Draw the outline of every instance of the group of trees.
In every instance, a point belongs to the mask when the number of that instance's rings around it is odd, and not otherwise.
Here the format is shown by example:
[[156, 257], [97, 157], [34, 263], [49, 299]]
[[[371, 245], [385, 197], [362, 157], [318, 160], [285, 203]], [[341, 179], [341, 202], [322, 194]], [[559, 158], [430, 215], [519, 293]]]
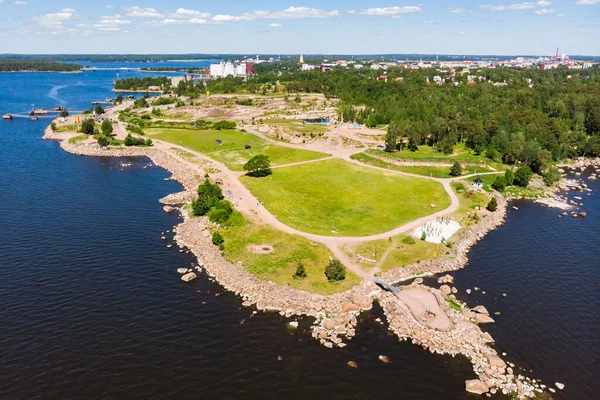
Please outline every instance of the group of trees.
[[171, 79], [165, 76], [160, 77], [154, 77], [134, 78], [120, 79], [115, 82], [115, 90], [131, 90], [136, 91], [157, 89], [160, 90], [169, 90], [171, 87]]
[[73, 72], [81, 70], [82, 66], [77, 64], [72, 64], [46, 61], [24, 60], [0, 60], [0, 72], [18, 72], [22, 71], [49, 72]]
[[146, 139], [133, 136], [129, 133], [126, 137], [124, 144], [129, 147], [132, 146], [150, 146], [152, 145], [152, 141], [150, 138]]
[[198, 186], [198, 198], [192, 204], [192, 209], [195, 216], [207, 216], [211, 222], [227, 226], [232, 226], [240, 223], [241, 214], [235, 212], [231, 203], [224, 198], [222, 191], [219, 185], [212, 183], [207, 177], [204, 182]]
[[526, 166], [521, 166], [513, 174], [512, 170], [508, 170], [502, 175], [498, 175], [495, 180], [491, 185], [493, 189], [501, 192], [504, 191], [507, 186], [511, 186], [513, 185], [521, 187], [527, 187], [530, 181], [533, 176], [533, 172], [530, 167]]

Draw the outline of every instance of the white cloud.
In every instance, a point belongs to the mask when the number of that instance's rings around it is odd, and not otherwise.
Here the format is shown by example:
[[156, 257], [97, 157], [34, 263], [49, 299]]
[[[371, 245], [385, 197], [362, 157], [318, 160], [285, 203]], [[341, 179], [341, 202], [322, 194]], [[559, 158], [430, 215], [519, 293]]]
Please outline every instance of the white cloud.
[[210, 13], [206, 13], [190, 9], [178, 8], [175, 13], [171, 14], [169, 14], [169, 18], [178, 19], [206, 19], [210, 17]]
[[526, 3], [522, 3], [507, 5], [481, 5], [480, 8], [490, 11], [494, 11], [517, 10], [527, 10], [535, 8], [535, 3], [529, 2], [524, 2]]
[[554, 14], [556, 11], [553, 9], [542, 9], [535, 11], [536, 16], [537, 15], [542, 15], [540, 16]]
[[464, 13], [470, 11], [469, 9], [462, 7], [458, 7], [454, 8], [448, 8], [447, 11], [451, 13]]
[[4, 0], [0, 0], [0, 4], [3, 4]]
[[18, 0], [13, 3], [18, 6], [24, 5], [22, 6], [26, 6], [28, 3], [24, 1], [23, 1]]
[[132, 7], [126, 7], [122, 8], [126, 11], [126, 15], [131, 17], [146, 18], [163, 18], [163, 15], [155, 9], [151, 8], [144, 8], [137, 6]]
[[558, 18], [563, 17], [564, 17], [565, 14], [557, 14], [556, 17], [560, 17]]
[[552, 3], [549, 1], [543, 0], [541, 0], [536, 3], [538, 7], [549, 7]]
[[274, 23], [273, 23], [269, 25], [269, 27], [274, 28], [282, 28], [283, 26], [282, 24]]
[[185, 19], [171, 18], [167, 18], [157, 23], [151, 23], [154, 25], [197, 25], [204, 24], [208, 23], [208, 20], [203, 18], [193, 18]]
[[76, 10], [74, 9], [65, 8], [59, 12], [55, 13], [51, 13], [41, 16], [36, 17], [32, 17], [32, 20], [46, 27], [53, 28], [58, 28], [62, 27], [63, 22], [70, 20], [76, 16]]
[[220, 23], [229, 22], [252, 21], [258, 19], [294, 19], [317, 18], [321, 18], [336, 17], [340, 15], [340, 12], [336, 10], [330, 11], [319, 9], [304, 7], [296, 7], [292, 6], [281, 11], [255, 11], [244, 13], [240, 15], [219, 14], [212, 17], [212, 21]]
[[579, 0], [575, 3], [577, 4], [584, 5], [593, 5], [600, 4], [600, 0]]
[[131, 21], [123, 19], [120, 15], [110, 16], [102, 17], [97, 23], [92, 26], [99, 31], [110, 32], [117, 32], [122, 31], [122, 27], [125, 25], [130, 25]]
[[406, 14], [417, 13], [421, 12], [421, 8], [416, 6], [407, 6], [401, 7], [395, 6], [397, 7], [373, 8], [354, 10], [350, 10], [349, 13], [352, 14], [368, 15], [375, 16], [398, 16], [402, 14]]

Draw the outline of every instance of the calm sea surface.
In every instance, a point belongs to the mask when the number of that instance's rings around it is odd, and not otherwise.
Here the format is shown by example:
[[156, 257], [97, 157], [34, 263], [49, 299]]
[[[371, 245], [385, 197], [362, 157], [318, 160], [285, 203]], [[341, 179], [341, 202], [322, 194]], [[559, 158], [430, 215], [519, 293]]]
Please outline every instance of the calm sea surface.
[[[182, 188], [175, 182], [163, 180], [170, 175], [145, 159], [133, 159], [133, 166], [122, 169], [119, 159], [85, 158], [64, 153], [55, 142], [40, 140], [48, 121], [17, 118], [0, 125], [0, 399], [236, 398], [245, 399], [297, 398], [360, 399], [477, 399], [464, 391], [464, 380], [474, 377], [468, 359], [433, 355], [412, 344], [400, 342], [374, 319], [383, 315], [378, 307], [362, 316], [356, 338], [343, 350], [327, 350], [310, 338], [310, 319], [302, 320], [298, 330], [288, 331], [283, 317], [242, 308], [240, 300], [203, 276], [191, 284], [182, 284], [175, 269], [192, 265], [195, 261], [189, 254], [170, 247], [160, 237], [180, 221], [177, 217], [163, 213], [157, 199]], [[508, 359], [529, 370], [526, 375], [543, 379], [546, 384], [562, 381], [567, 386], [557, 397], [564, 399], [595, 399], [600, 390], [596, 376], [599, 370], [600, 204], [597, 196], [584, 197], [587, 219], [557, 218], [558, 212], [524, 202], [518, 203], [519, 211], [510, 211], [507, 223], [473, 248], [468, 268], [456, 273], [460, 297], [472, 304], [483, 304], [492, 312], [500, 311], [496, 324], [485, 327], [496, 338], [498, 351], [508, 353]], [[51, 109], [59, 104], [73, 110], [88, 109], [90, 102], [114, 96], [110, 90], [116, 71], [100, 71], [77, 74], [0, 74], [0, 113], [25, 114], [31, 107]], [[120, 77], [148, 76], [134, 71], [120, 71]], [[383, 353], [393, 362], [385, 365], [376, 359]], [[465, 288], [480, 287], [485, 290], [466, 295]], [[346, 366], [351, 359], [359, 364], [358, 370]], [[102, 64], [106, 68], [132, 65]], [[590, 181], [595, 193], [599, 186]]]

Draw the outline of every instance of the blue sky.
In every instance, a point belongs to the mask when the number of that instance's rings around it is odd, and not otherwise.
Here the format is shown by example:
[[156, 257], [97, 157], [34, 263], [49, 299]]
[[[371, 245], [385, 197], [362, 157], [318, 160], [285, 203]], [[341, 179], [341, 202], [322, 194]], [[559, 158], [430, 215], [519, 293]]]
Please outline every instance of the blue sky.
[[224, 1], [186, 0], [107, 0], [103, 1], [77, 0], [0, 0], [0, 53], [252, 53], [357, 54], [391, 53], [470, 54], [518, 54], [551, 55], [557, 47], [567, 54], [600, 55], [600, 0], [533, 1], [521, 2], [509, 0], [439, 0], [410, 2], [387, 0], [292, 0], [228, 0]]

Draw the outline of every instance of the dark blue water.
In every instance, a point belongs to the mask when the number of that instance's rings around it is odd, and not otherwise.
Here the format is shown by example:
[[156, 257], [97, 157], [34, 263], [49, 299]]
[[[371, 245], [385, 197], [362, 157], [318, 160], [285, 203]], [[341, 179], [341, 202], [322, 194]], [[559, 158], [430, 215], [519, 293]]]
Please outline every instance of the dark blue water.
[[[287, 330], [282, 317], [241, 308], [241, 301], [204, 277], [191, 284], [182, 284], [175, 269], [191, 265], [195, 261], [189, 254], [167, 246], [159, 237], [180, 221], [176, 216], [163, 213], [157, 199], [182, 188], [174, 181], [163, 181], [170, 174], [141, 158], [123, 170], [116, 159], [76, 157], [63, 152], [55, 142], [39, 140], [47, 121], [14, 120], [0, 123], [0, 385], [0, 399], [121, 398], [304, 398], [361, 399], [398, 397], [404, 399], [454, 399], [477, 398], [464, 392], [464, 380], [474, 377], [468, 359], [434, 356], [414, 345], [401, 343], [374, 319], [382, 314], [378, 308], [362, 316], [357, 337], [343, 350], [327, 350], [310, 338], [308, 319], [295, 331]], [[493, 311], [503, 311], [496, 325], [489, 327], [499, 343], [499, 349], [549, 383], [558, 380], [568, 385], [561, 398], [593, 399], [598, 387], [593, 375], [597, 367], [598, 329], [597, 304], [598, 274], [597, 197], [586, 200], [589, 216], [584, 220], [556, 219], [557, 212], [531, 206], [510, 214], [508, 223], [475, 248], [468, 269], [457, 274], [459, 289], [476, 285], [486, 289], [486, 295], [468, 297], [473, 303], [481, 302]], [[31, 103], [47, 108], [60, 104], [73, 110], [86, 108], [91, 100], [109, 97], [114, 71], [77, 74], [0, 74], [0, 113], [28, 110]], [[382, 353], [393, 361], [385, 365], [376, 359]], [[358, 362], [358, 370], [347, 367], [349, 359]], [[509, 297], [497, 298], [504, 291]]]

